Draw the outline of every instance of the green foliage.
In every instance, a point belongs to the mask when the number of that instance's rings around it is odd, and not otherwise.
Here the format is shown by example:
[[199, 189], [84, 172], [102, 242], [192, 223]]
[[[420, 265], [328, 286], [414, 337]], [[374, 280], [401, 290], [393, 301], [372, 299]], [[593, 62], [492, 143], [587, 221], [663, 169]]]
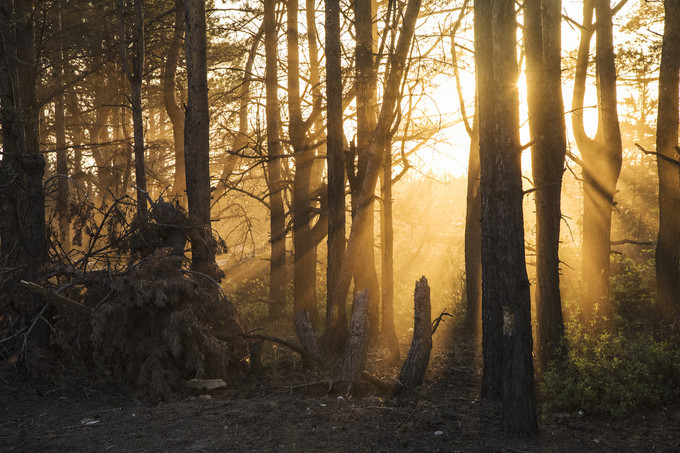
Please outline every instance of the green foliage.
[[543, 376], [542, 384], [549, 404], [559, 410], [580, 410], [592, 414], [623, 416], [638, 408], [672, 404], [680, 399], [680, 345], [678, 338], [666, 334], [656, 313], [653, 292], [653, 261], [641, 255], [638, 261], [618, 256], [613, 260], [610, 293], [613, 305], [614, 320], [608, 320], [598, 317], [588, 323], [583, 323], [578, 312], [572, 314], [566, 325], [566, 335], [568, 343], [568, 353], [564, 362], [551, 364]]
[[544, 375], [543, 387], [550, 405], [559, 410], [582, 410], [587, 413], [617, 416], [622, 416], [637, 408], [671, 403], [680, 399], [680, 348], [670, 340], [657, 340], [651, 335], [642, 333], [629, 336], [619, 333], [591, 331], [573, 319], [567, 326], [569, 345], [568, 357], [563, 364], [553, 363]]

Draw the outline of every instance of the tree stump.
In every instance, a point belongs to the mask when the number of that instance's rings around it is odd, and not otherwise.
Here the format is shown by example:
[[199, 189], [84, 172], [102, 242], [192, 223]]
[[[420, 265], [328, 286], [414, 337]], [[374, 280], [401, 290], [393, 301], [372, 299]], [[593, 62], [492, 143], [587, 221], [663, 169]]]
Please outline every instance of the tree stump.
[[403, 365], [398, 378], [399, 386], [405, 388], [418, 386], [422, 385], [429, 362], [432, 346], [430, 290], [427, 280], [423, 275], [420, 280], [416, 282], [414, 297], [414, 330], [412, 344], [408, 356]]
[[364, 290], [357, 295], [351, 321], [350, 330], [347, 341], [345, 355], [342, 367], [336, 379], [339, 382], [353, 384], [358, 382], [365, 364], [368, 346], [369, 332], [369, 327], [368, 312], [369, 300], [368, 291]]
[[314, 367], [320, 362], [320, 355], [315, 334], [314, 332], [309, 313], [303, 309], [298, 312], [295, 318], [295, 326], [299, 341], [302, 347], [308, 354], [307, 356], [310, 363], [306, 363], [309, 367]]

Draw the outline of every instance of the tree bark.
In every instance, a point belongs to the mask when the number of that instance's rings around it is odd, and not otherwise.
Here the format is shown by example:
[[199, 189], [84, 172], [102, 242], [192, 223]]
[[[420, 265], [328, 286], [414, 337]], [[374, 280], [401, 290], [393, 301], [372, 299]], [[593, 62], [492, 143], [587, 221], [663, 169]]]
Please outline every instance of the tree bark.
[[370, 224], [370, 219], [373, 215], [372, 203], [374, 198], [374, 193], [384, 156], [383, 150], [389, 139], [389, 133], [396, 115], [396, 109], [400, 86], [404, 75], [406, 58], [410, 48], [420, 7], [421, 0], [409, 0], [405, 13], [395, 52], [390, 57], [391, 62], [384, 93], [383, 103], [374, 133], [369, 145], [369, 156], [356, 205], [356, 212], [353, 221], [347, 248], [343, 257], [341, 269], [333, 291], [337, 300], [345, 300], [348, 293], [356, 261], [363, 245], [362, 236]]
[[412, 344], [408, 355], [399, 374], [398, 381], [402, 387], [416, 387], [423, 384], [429, 362], [432, 345], [432, 330], [431, 313], [430, 290], [427, 279], [423, 276], [416, 284], [414, 295], [414, 330]]
[[[582, 312], [587, 319], [596, 313], [610, 317], [611, 307], [609, 300], [609, 265], [611, 222], [614, 196], [622, 162], [622, 147], [616, 107], [616, 79], [612, 35], [612, 10], [607, 0], [585, 0], [584, 5], [584, 20], [578, 54], [574, 86], [572, 126], [575, 138], [583, 159], [584, 197], [582, 267], [582, 277], [584, 289], [582, 300]], [[597, 133], [594, 140], [586, 135], [583, 123], [583, 106], [591, 36], [594, 29], [593, 16], [594, 9], [597, 13], [596, 64], [599, 120]]]
[[677, 159], [676, 146], [678, 142], [679, 109], [678, 100], [679, 93], [680, 47], [680, 3], [676, 0], [665, 0], [664, 32], [659, 81], [659, 96], [656, 143], [657, 153], [657, 166], [659, 178], [659, 229], [656, 248], [657, 301], [659, 312], [665, 319], [672, 323], [680, 323], [680, 168], [660, 156], [665, 156], [671, 159]]
[[385, 146], [385, 152], [381, 191], [382, 199], [381, 237], [382, 263], [382, 278], [381, 333], [390, 352], [390, 359], [394, 362], [398, 362], [400, 358], [399, 345], [394, 322], [394, 249], [392, 175], [392, 161], [391, 146]]
[[62, 34], [62, 5], [59, 1], [55, 16], [57, 32], [57, 61], [55, 67], [56, 76], [59, 89], [54, 101], [55, 115], [56, 161], [56, 170], [58, 177], [56, 181], [57, 188], [56, 205], [58, 224], [58, 231], [61, 248], [67, 253], [71, 250], [71, 233], [70, 228], [71, 218], [69, 206], [68, 151], [66, 144], [65, 109], [64, 92], [65, 88], [64, 81], [64, 75], [65, 57]]
[[326, 329], [325, 340], [330, 350], [339, 350], [344, 343], [347, 332], [346, 305], [346, 293], [342, 295], [335, 290], [339, 279], [345, 247], [345, 180], [343, 156], [343, 124], [341, 54], [340, 27], [340, 0], [326, 0], [326, 83], [327, 105], [327, 155], [328, 177], [328, 241]]
[[140, 221], [147, 218], [147, 195], [145, 163], [144, 127], [142, 113], [142, 86], [145, 62], [145, 38], [143, 6], [142, 0], [134, 0], [135, 13], [134, 26], [134, 39], [135, 57], [130, 68], [128, 56], [125, 28], [126, 29], [124, 16], [126, 0], [120, 0], [119, 7], [121, 39], [121, 59], [123, 67], [131, 86], [131, 98], [134, 144], [137, 214]]
[[561, 189], [566, 149], [566, 131], [561, 86], [561, 0], [527, 0], [525, 4], [525, 20], [524, 35], [529, 116], [529, 123], [533, 144], [531, 149], [534, 192], [536, 207], [536, 219], [537, 280], [535, 293], [537, 318], [538, 358], [541, 366], [545, 368], [550, 360], [558, 358], [564, 330], [561, 307], [559, 253], [561, 210]]
[[316, 338], [309, 313], [305, 310], [300, 310], [295, 317], [295, 325], [297, 334], [301, 345], [308, 353], [311, 362], [309, 365], [313, 367], [318, 365], [320, 361], [320, 355]]
[[184, 114], [177, 100], [176, 93], [176, 76], [181, 44], [184, 36], [185, 18], [183, 0], [175, 0], [175, 22], [165, 62], [163, 78], [163, 100], [165, 109], [172, 125], [175, 162], [175, 172], [172, 192], [173, 196], [183, 200], [186, 189], [186, 180], [184, 146]]
[[505, 431], [517, 435], [537, 433], [535, 407], [529, 286], [524, 255], [524, 231], [522, 205], [521, 147], [519, 137], [519, 99], [517, 87], [518, 70], [516, 48], [516, 16], [514, 0], [475, 1], [475, 47], [478, 84], [480, 139], [482, 254], [482, 297], [484, 366], [483, 397], [503, 400], [503, 426]]
[[294, 257], [294, 311], [306, 310], [314, 320], [318, 319], [315, 297], [316, 289], [316, 245], [310, 242], [311, 221], [312, 217], [311, 208], [310, 186], [314, 156], [313, 150], [306, 137], [308, 128], [302, 118], [299, 79], [300, 81], [298, 17], [299, 5], [299, 0], [287, 0], [288, 84], [288, 106], [290, 118], [289, 127], [289, 136], [295, 159], [295, 171], [293, 187], [293, 235]]
[[280, 131], [279, 124], [278, 79], [277, 33], [276, 0], [264, 0], [265, 42], [265, 75], [266, 105], [268, 176], [271, 215], [270, 220], [271, 248], [270, 275], [270, 305], [269, 316], [271, 320], [277, 319], [282, 312], [286, 301], [285, 286], [285, 235], [285, 217], [283, 201], [283, 184], [282, 180]]
[[216, 263], [210, 215], [211, 186], [209, 160], [210, 156], [209, 135], [209, 117], [206, 50], [207, 46], [205, 0], [184, 0], [185, 20], [185, 31], [188, 90], [188, 94], [185, 117], [185, 139], [184, 146], [185, 152], [186, 184], [189, 218], [194, 229], [191, 235], [192, 269], [209, 275], [217, 280], [221, 280], [221, 273]]
[[[377, 92], [377, 75], [374, 65], [374, 52], [373, 25], [374, 13], [372, 0], [355, 0], [354, 5], [356, 35], [355, 82], [357, 113], [357, 164], [356, 173], [350, 181], [356, 181], [351, 186], [352, 208], [352, 217], [354, 221], [360, 200], [361, 186], [365, 177], [368, 162], [371, 158], [369, 149], [372, 136], [376, 126]], [[379, 322], [380, 290], [375, 266], [374, 233], [374, 216], [370, 215], [360, 235], [361, 249], [360, 253], [355, 264], [354, 283], [356, 292], [368, 289], [371, 303], [369, 311], [373, 336], [377, 335], [380, 326]], [[364, 201], [366, 210], [374, 211], [374, 197]]]
[[[39, 127], [39, 117], [37, 101], [37, 78], [38, 62], [36, 56], [34, 29], [34, 4], [32, 0], [17, 0], [0, 3], [0, 34], [3, 44], [0, 50], [0, 96], [3, 155], [0, 165], [3, 181], [0, 195], [0, 256], [5, 267], [18, 269], [11, 277], [36, 282], [40, 281], [47, 255], [43, 178], [45, 169], [45, 161], [40, 152]], [[40, 322], [31, 332], [30, 340], [40, 347], [49, 347], [49, 324]], [[25, 317], [34, 317], [39, 313], [44, 303], [42, 298], [35, 297], [31, 301]]]
[[369, 331], [370, 328], [368, 311], [369, 305], [369, 298], [368, 291], [364, 290], [358, 294], [355, 302], [350, 329], [345, 350], [345, 355], [342, 367], [335, 381], [342, 383], [346, 383], [350, 385], [357, 383], [360, 379], [361, 373], [364, 369], [368, 347]]

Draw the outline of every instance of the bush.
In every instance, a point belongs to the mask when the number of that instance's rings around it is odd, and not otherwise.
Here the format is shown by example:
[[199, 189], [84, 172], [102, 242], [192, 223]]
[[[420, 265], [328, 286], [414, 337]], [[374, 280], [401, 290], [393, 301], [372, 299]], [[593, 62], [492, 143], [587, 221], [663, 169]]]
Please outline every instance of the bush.
[[549, 404], [557, 410], [582, 410], [586, 413], [617, 416], [622, 416], [637, 408], [666, 405], [680, 399], [680, 349], [676, 339], [657, 339], [651, 333], [641, 332], [631, 334], [593, 329], [576, 321], [574, 317], [567, 325], [567, 337], [569, 341], [568, 355], [564, 362], [551, 364], [543, 377], [543, 387]]

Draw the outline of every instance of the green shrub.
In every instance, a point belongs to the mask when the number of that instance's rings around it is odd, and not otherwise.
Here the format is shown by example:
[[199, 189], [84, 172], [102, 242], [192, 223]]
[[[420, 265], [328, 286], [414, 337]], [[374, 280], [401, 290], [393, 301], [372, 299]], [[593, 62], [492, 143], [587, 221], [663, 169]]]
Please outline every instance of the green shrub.
[[542, 383], [549, 405], [558, 410], [582, 410], [587, 413], [617, 416], [622, 416], [637, 408], [664, 405], [680, 400], [680, 349], [677, 340], [656, 339], [651, 333], [640, 332], [632, 334], [587, 328], [573, 319], [567, 325], [567, 336], [569, 343], [567, 359], [562, 363], [553, 363], [544, 374]]

